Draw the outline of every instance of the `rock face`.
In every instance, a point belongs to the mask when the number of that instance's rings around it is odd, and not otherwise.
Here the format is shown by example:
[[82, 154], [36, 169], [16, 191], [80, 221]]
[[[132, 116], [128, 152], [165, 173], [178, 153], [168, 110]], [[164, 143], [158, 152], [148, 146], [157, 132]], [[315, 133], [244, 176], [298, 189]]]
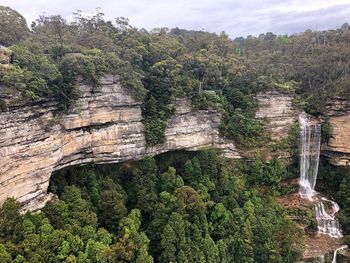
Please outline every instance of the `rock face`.
[[12, 52], [7, 48], [4, 46], [0, 45], [0, 64], [9, 64], [11, 60], [11, 56]]
[[[300, 112], [294, 108], [292, 102], [294, 96], [276, 91], [271, 91], [257, 94], [256, 98], [259, 107], [255, 117], [266, 120], [266, 126], [267, 130], [271, 136], [273, 142], [287, 137], [291, 127], [297, 120]], [[340, 166], [350, 166], [350, 99], [334, 98], [327, 106], [327, 110], [326, 114], [329, 118], [330, 124], [333, 130], [332, 137], [328, 144], [323, 144], [321, 148], [321, 154], [327, 158], [333, 165]], [[279, 152], [277, 157], [287, 157], [289, 155]], [[320, 122], [319, 118], [314, 121]]]
[[231, 158], [240, 158], [238, 153], [233, 143], [219, 137], [220, 114], [215, 110], [192, 111], [188, 102], [183, 99], [177, 101], [176, 113], [169, 121], [165, 132], [166, 140], [164, 144], [151, 147], [147, 147], [144, 135], [144, 126], [141, 121], [141, 114], [140, 103], [135, 101], [119, 84], [111, 79], [106, 78], [102, 82], [101, 87], [96, 88], [86, 85], [81, 85], [82, 94], [71, 111], [67, 113], [58, 112], [55, 102], [46, 101], [31, 105], [24, 105], [12, 108], [8, 111], [0, 114], [0, 206], [7, 197], [15, 197], [24, 205], [24, 209], [35, 210], [41, 208], [50, 197], [47, 192], [50, 177], [52, 172], [68, 166], [91, 163], [109, 163], [140, 159], [148, 155], [154, 155], [173, 150], [195, 150], [205, 147], [215, 147], [223, 150], [224, 155]]
[[287, 94], [277, 91], [269, 91], [264, 93], [258, 93], [256, 97], [258, 104], [258, 109], [256, 115], [257, 118], [264, 119], [266, 120], [266, 128], [270, 133], [271, 137], [274, 141], [286, 138], [290, 129], [297, 119], [298, 113], [294, 108], [292, 104], [293, 96], [289, 94]]
[[[141, 159], [148, 155], [155, 155], [173, 150], [196, 150], [207, 147], [213, 147], [221, 149], [224, 156], [231, 158], [241, 158], [232, 141], [219, 137], [220, 113], [214, 110], [192, 111], [187, 99], [178, 99], [174, 102], [176, 109], [175, 115], [169, 119], [165, 133], [166, 137], [165, 143], [152, 147], [147, 147], [144, 135], [144, 126], [141, 121], [141, 114], [140, 103], [134, 100], [117, 82], [110, 78], [104, 78], [100, 87], [96, 88], [81, 84], [81, 96], [76, 103], [68, 113], [63, 113], [57, 110], [56, 102], [48, 101], [11, 107], [8, 111], [0, 113], [0, 206], [7, 197], [15, 197], [24, 205], [24, 209], [36, 210], [41, 208], [50, 197], [47, 192], [50, 177], [52, 172], [68, 166], [91, 163], [114, 163]], [[256, 117], [267, 120], [267, 129], [274, 141], [286, 138], [292, 125], [297, 119], [298, 113], [292, 106], [293, 96], [274, 91], [258, 94], [257, 99], [259, 107]], [[323, 145], [322, 152], [334, 165], [350, 165], [350, 101], [338, 99], [328, 107], [331, 124], [333, 128], [334, 136], [327, 145]]]
[[339, 166], [350, 166], [350, 100], [335, 98], [327, 107], [327, 114], [329, 117], [329, 121], [333, 130], [332, 133], [332, 137], [328, 143], [322, 146], [322, 154], [327, 157], [332, 164]]

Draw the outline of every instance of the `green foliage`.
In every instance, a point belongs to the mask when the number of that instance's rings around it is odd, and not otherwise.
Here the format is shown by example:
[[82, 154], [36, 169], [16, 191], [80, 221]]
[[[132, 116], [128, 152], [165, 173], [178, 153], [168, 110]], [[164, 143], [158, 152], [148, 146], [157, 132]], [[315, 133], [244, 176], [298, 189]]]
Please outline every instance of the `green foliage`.
[[80, 77], [85, 81], [95, 86], [99, 85], [99, 81], [103, 74], [107, 70], [106, 66], [105, 61], [101, 58], [102, 52], [93, 50], [87, 54], [77, 54], [67, 55], [61, 60], [60, 67], [63, 77], [69, 81], [66, 82], [71, 82], [76, 79]]
[[[45, 98], [53, 98], [58, 101], [60, 110], [67, 110], [79, 96], [78, 82], [83, 81], [97, 89], [104, 74], [111, 74], [128, 90], [133, 98], [142, 102], [142, 114], [147, 145], [152, 146], [166, 141], [164, 133], [167, 121], [174, 112], [173, 104], [176, 98], [186, 98], [191, 101], [194, 109], [222, 109], [221, 134], [235, 140], [239, 146], [246, 148], [267, 143], [267, 136], [263, 132], [263, 123], [255, 119], [256, 104], [253, 96], [258, 92], [272, 90], [299, 95], [299, 106], [310, 113], [317, 114], [324, 113], [327, 102], [335, 96], [349, 96], [349, 71], [350, 51], [347, 47], [349, 36], [349, 27], [334, 30], [317, 32], [307, 31], [301, 34], [289, 36], [277, 36], [270, 32], [256, 37], [238, 38], [232, 41], [224, 32], [217, 34], [200, 31], [160, 28], [148, 32], [143, 29], [139, 30], [131, 26], [126, 18], [117, 18], [115, 22], [107, 20], [99, 9], [93, 15], [86, 17], [79, 11], [74, 14], [74, 21], [68, 22], [59, 15], [41, 16], [31, 25], [31, 32], [26, 26], [24, 18], [14, 10], [1, 6], [0, 11], [3, 15], [0, 21], [0, 42], [12, 45], [14, 64], [9, 66], [0, 65], [0, 85], [8, 86], [26, 100], [37, 100]], [[330, 128], [325, 124], [323, 135], [330, 135]]]
[[336, 199], [340, 204], [342, 208], [342, 211], [340, 217], [340, 223], [342, 224], [344, 232], [349, 234], [350, 230], [350, 201], [348, 197], [350, 192], [350, 171], [346, 171], [344, 172], [343, 173], [343, 178], [339, 186], [339, 190], [336, 194]]
[[7, 104], [4, 100], [0, 99], [0, 113], [3, 112], [5, 112], [7, 109]]
[[247, 165], [243, 168], [248, 176], [247, 178], [247, 182], [252, 185], [261, 186], [265, 186], [272, 190], [277, 190], [280, 186], [281, 181], [286, 178], [287, 173], [286, 172], [286, 166], [283, 161], [275, 158], [270, 161], [256, 160], [251, 163], [252, 164]]
[[321, 128], [321, 139], [322, 143], [328, 143], [331, 138], [332, 138], [333, 134], [333, 129], [329, 121], [329, 118], [326, 118], [324, 122], [322, 123]]
[[164, 134], [166, 126], [166, 122], [164, 120], [157, 118], [153, 119], [153, 118], [147, 116], [143, 121], [145, 125], [145, 135], [147, 143], [147, 145], [152, 146], [156, 145], [157, 144], [165, 142], [165, 134]]
[[289, 82], [279, 83], [273, 83], [275, 89], [283, 92], [290, 93], [292, 94], [296, 92], [298, 88], [298, 83], [294, 81], [287, 81]]
[[126, 262], [149, 263], [153, 262], [153, 258], [148, 253], [148, 245], [149, 241], [147, 237], [144, 232], [138, 233], [141, 225], [141, 214], [138, 209], [134, 209], [130, 211], [129, 215], [121, 220], [119, 227], [121, 231], [120, 235], [115, 244], [113, 244], [108, 252], [108, 256], [111, 262]]
[[6, 67], [0, 64], [0, 83], [3, 85], [11, 88], [22, 93], [23, 97], [35, 100], [39, 98], [40, 94], [47, 93], [47, 84], [45, 80], [41, 78], [34, 75], [32, 71], [24, 70], [15, 65], [10, 65], [12, 66]]
[[296, 158], [298, 154], [299, 148], [298, 150], [299, 138], [299, 132], [300, 130], [299, 123], [295, 122], [291, 127], [286, 138], [282, 139], [281, 139], [270, 146], [272, 151], [285, 151], [289, 152], [292, 157]]
[[8, 46], [17, 43], [28, 36], [29, 32], [26, 22], [25, 18], [20, 14], [16, 11], [8, 7], [0, 6], [0, 44]]
[[48, 83], [53, 82], [60, 78], [62, 74], [58, 70], [55, 64], [49, 61], [48, 57], [41, 54], [36, 54], [30, 51], [28, 47], [20, 45], [14, 45], [10, 47], [13, 52], [13, 63], [20, 67], [20, 68], [24, 68], [32, 72], [40, 78], [45, 79]]
[[316, 217], [315, 211], [313, 206], [305, 208], [289, 208], [287, 211], [288, 215], [292, 218], [296, 220], [299, 224], [313, 228], [315, 230], [317, 230], [317, 226]]
[[[14, 65], [0, 68], [0, 83], [20, 92], [23, 99], [36, 100], [44, 98], [53, 98], [58, 100], [60, 110], [67, 110], [79, 96], [78, 82], [86, 82], [97, 89], [104, 74], [116, 76], [119, 81], [130, 93], [133, 98], [142, 102], [142, 115], [145, 128], [145, 135], [148, 147], [165, 142], [164, 132], [168, 118], [174, 113], [173, 103], [178, 98], [186, 98], [191, 101], [194, 109], [222, 109], [224, 113], [222, 128], [223, 134], [234, 139], [243, 146], [251, 146], [253, 140], [261, 140], [258, 135], [261, 130], [261, 125], [254, 117], [256, 106], [253, 99], [253, 93], [259, 89], [258, 80], [259, 76], [247, 67], [246, 63], [238, 59], [233, 41], [223, 32], [219, 35], [202, 32], [179, 30], [169, 31], [163, 28], [149, 32], [131, 27], [126, 19], [117, 19], [115, 23], [105, 20], [104, 14], [97, 10], [96, 14], [86, 18], [79, 12], [75, 13], [75, 20], [69, 23], [59, 15], [41, 16], [31, 25], [32, 31], [25, 36], [23, 41], [11, 47], [14, 53]], [[278, 89], [293, 91], [293, 81], [281, 83]]]
[[[190, 155], [179, 153], [166, 155], [158, 160], [166, 160], [159, 167], [155, 159], [148, 157], [141, 161], [117, 165], [73, 167], [59, 172], [52, 179], [50, 187], [61, 199], [50, 201], [40, 213], [20, 215], [19, 204], [12, 199], [7, 200], [0, 212], [0, 259], [5, 262], [155, 262], [295, 262], [301, 255], [302, 243], [302, 232], [287, 216], [286, 212], [277, 205], [272, 191], [258, 192], [257, 188], [269, 186], [277, 188], [282, 176], [283, 164], [276, 160], [269, 162], [258, 161], [250, 166], [222, 159], [213, 151], [204, 151]], [[164, 163], [168, 165], [160, 169]]]
[[12, 198], [11, 199], [7, 199], [5, 203], [3, 205], [0, 210], [0, 240], [7, 240], [15, 242], [16, 241], [20, 238], [21, 222], [21, 216], [19, 212], [20, 204]]
[[256, 146], [264, 142], [263, 127], [263, 123], [255, 118], [255, 114], [257, 107], [252, 95], [249, 90], [253, 90], [254, 84], [252, 78], [246, 81], [244, 76], [236, 79], [234, 85], [238, 86], [224, 91], [225, 98], [223, 102], [223, 106], [224, 112], [221, 121], [220, 130], [223, 136], [226, 136], [235, 140], [242, 148], [251, 148], [252, 146]]
[[4, 263], [10, 263], [12, 262], [11, 255], [6, 251], [6, 247], [2, 244], [0, 244], [0, 261]]
[[270, 32], [256, 37], [238, 38], [234, 40], [239, 49], [239, 53], [244, 60], [252, 67], [256, 70], [257, 74], [264, 77], [265, 82], [265, 87], [300, 94], [304, 110], [314, 114], [324, 113], [326, 109], [326, 104], [333, 98], [337, 96], [346, 97], [350, 94], [349, 85], [345, 84], [349, 81], [349, 65], [350, 49], [348, 48], [349, 34], [349, 27], [343, 27], [337, 30], [319, 31], [314, 31], [308, 30], [303, 33], [286, 36], [277, 36]]
[[220, 128], [222, 134], [237, 141], [239, 145], [245, 148], [250, 148], [253, 146], [257, 146], [262, 140], [261, 135], [262, 137], [263, 126], [261, 122], [253, 117], [250, 116], [239, 108], [233, 110], [232, 108], [228, 107], [223, 116]]
[[[122, 194], [117, 191], [116, 187], [111, 189], [107, 189], [102, 191], [98, 208], [99, 208], [99, 214], [101, 225], [106, 227], [108, 229], [115, 231], [117, 227], [116, 223], [126, 215], [127, 211], [125, 204], [124, 206], [125, 201]], [[111, 179], [110, 185], [113, 185], [113, 181]]]

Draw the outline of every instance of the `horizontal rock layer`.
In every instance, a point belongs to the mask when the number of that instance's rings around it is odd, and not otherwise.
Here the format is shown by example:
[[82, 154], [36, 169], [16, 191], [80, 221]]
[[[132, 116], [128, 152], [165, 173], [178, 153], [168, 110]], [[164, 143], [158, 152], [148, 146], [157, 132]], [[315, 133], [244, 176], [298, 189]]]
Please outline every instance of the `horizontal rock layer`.
[[[327, 106], [326, 114], [329, 118], [329, 121], [332, 128], [332, 137], [328, 143], [322, 145], [321, 152], [333, 165], [340, 166], [350, 166], [350, 100], [339, 98], [334, 98]], [[266, 120], [266, 129], [270, 134], [273, 142], [287, 137], [292, 124], [296, 122], [300, 112], [295, 109], [292, 104], [293, 96], [276, 91], [270, 91], [257, 94], [256, 98], [258, 103], [258, 109], [255, 117]], [[288, 157], [288, 154], [279, 153], [278, 157]]]
[[291, 127], [295, 123], [297, 119], [298, 113], [294, 108], [292, 104], [293, 99], [293, 95], [283, 93], [278, 91], [270, 91], [262, 93], [258, 93], [256, 97], [258, 104], [258, 109], [256, 113], [257, 118], [266, 120], [266, 129], [270, 132], [271, 138], [274, 141], [282, 139], [287, 138]]
[[350, 100], [337, 98], [332, 100], [332, 102], [327, 105], [327, 113], [332, 129], [332, 137], [328, 143], [322, 146], [322, 154], [328, 158], [330, 162], [334, 165], [341, 166], [350, 166]]
[[[14, 197], [24, 204], [24, 209], [40, 209], [50, 197], [47, 193], [47, 189], [52, 172], [68, 166], [92, 163], [114, 163], [141, 159], [148, 155], [154, 155], [173, 150], [196, 150], [206, 147], [218, 147], [227, 158], [241, 158], [232, 141], [219, 137], [220, 114], [214, 110], [192, 111], [189, 102], [185, 99], [179, 99], [175, 100], [176, 114], [169, 119], [165, 133], [166, 137], [166, 143], [152, 147], [147, 147], [144, 135], [144, 126], [141, 121], [141, 114], [140, 103], [135, 101], [120, 85], [111, 79], [106, 78], [102, 82], [101, 87], [96, 88], [86, 85], [81, 85], [82, 95], [68, 113], [58, 112], [56, 102], [48, 101], [12, 107], [6, 112], [0, 113], [0, 206], [7, 197]], [[297, 119], [298, 112], [292, 106], [292, 96], [274, 91], [257, 94], [259, 108], [255, 117], [267, 120], [267, 129], [271, 134], [272, 139], [276, 141], [287, 137], [290, 127]], [[329, 114], [334, 136], [327, 145], [323, 145], [322, 152], [334, 165], [350, 165], [350, 101], [338, 99], [328, 107]]]
[[144, 135], [144, 126], [141, 121], [141, 114], [140, 103], [135, 101], [118, 83], [106, 78], [98, 89], [87, 85], [81, 85], [82, 95], [68, 113], [58, 112], [55, 102], [42, 102], [35, 104], [12, 108], [8, 111], [0, 114], [0, 206], [7, 197], [15, 197], [24, 205], [24, 209], [36, 210], [41, 208], [50, 197], [47, 192], [50, 177], [53, 171], [69, 166], [91, 163], [115, 163], [130, 160], [137, 160], [149, 155], [154, 155], [173, 150], [195, 150], [206, 147], [219, 147], [228, 158], [241, 158], [232, 142], [219, 137], [220, 114], [216, 111], [212, 110], [192, 111], [187, 100], [176, 100], [176, 113], [168, 122], [165, 133], [166, 137], [166, 143], [152, 147], [147, 147]]

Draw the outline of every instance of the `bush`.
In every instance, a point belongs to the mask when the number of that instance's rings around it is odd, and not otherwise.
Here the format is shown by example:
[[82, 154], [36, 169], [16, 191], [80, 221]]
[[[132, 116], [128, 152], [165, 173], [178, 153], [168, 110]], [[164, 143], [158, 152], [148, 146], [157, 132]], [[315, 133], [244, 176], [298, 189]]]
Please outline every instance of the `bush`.
[[7, 109], [7, 105], [5, 101], [0, 99], [0, 112], [5, 112]]
[[322, 124], [321, 127], [321, 139], [322, 143], [328, 143], [333, 136], [333, 129], [329, 121], [329, 117], [328, 116]]
[[250, 164], [245, 166], [244, 171], [247, 177], [247, 182], [251, 185], [266, 186], [273, 190], [278, 190], [281, 185], [280, 184], [281, 180], [286, 178], [287, 174], [287, 170], [285, 165], [282, 160], [276, 159], [272, 159], [271, 161], [255, 160]]
[[143, 120], [143, 121], [145, 125], [145, 134], [147, 145], [151, 146], [162, 143], [165, 141], [165, 136], [164, 132], [166, 127], [166, 122], [158, 118], [154, 119], [147, 119]]
[[261, 121], [256, 119], [239, 108], [233, 109], [230, 107], [226, 107], [221, 120], [220, 130], [221, 134], [230, 138], [236, 141], [241, 147], [248, 148], [255, 147], [260, 144], [263, 139], [262, 134], [263, 129], [263, 125]]

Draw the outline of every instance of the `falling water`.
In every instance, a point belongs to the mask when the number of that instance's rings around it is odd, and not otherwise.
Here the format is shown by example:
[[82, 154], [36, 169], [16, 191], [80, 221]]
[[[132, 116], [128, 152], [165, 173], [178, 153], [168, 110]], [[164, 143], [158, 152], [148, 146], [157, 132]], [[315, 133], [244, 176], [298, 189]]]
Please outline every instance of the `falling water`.
[[[299, 181], [300, 185], [299, 192], [301, 197], [311, 199], [316, 195], [315, 186], [317, 177], [320, 151], [321, 131], [321, 124], [311, 124], [304, 114], [299, 116], [300, 130], [300, 179]], [[336, 218], [336, 214], [339, 210], [338, 204], [325, 198], [316, 199], [320, 201], [315, 206], [317, 223], [318, 227], [318, 232], [334, 238], [338, 238], [342, 237], [341, 229], [338, 221]], [[330, 202], [332, 206], [330, 213], [326, 212], [325, 205]]]
[[[340, 225], [335, 215], [339, 211], [339, 207], [337, 203], [333, 202], [333, 201], [323, 198], [321, 199], [324, 200], [319, 203], [315, 204], [316, 216], [317, 223], [318, 227], [318, 232], [324, 234], [331, 236], [329, 237], [337, 238], [341, 238], [342, 236]], [[331, 213], [327, 213], [326, 209], [325, 208], [325, 204], [326, 202], [330, 202], [332, 204]]]
[[314, 190], [316, 182], [319, 162], [320, 147], [321, 135], [321, 124], [310, 124], [305, 116], [299, 116], [300, 130], [300, 185], [299, 192], [302, 198], [306, 198], [311, 199], [315, 194], [315, 190]]
[[344, 245], [338, 248], [334, 251], [332, 263], [336, 263], [337, 256], [337, 252], [340, 250], [342, 250], [348, 248], [348, 246], [346, 245]]

